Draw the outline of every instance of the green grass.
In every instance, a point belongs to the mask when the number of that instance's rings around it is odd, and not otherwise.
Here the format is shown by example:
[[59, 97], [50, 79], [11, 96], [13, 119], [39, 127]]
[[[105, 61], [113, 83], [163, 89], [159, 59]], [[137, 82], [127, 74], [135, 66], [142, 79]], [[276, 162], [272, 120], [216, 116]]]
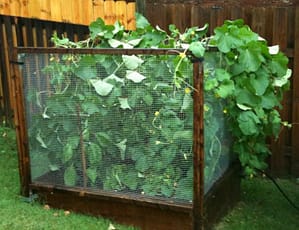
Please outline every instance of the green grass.
[[[45, 229], [49, 230], [70, 229], [91, 229], [108, 230], [111, 223], [109, 220], [72, 213], [66, 215], [63, 210], [47, 209], [42, 205], [38, 203], [31, 203], [25, 202], [23, 198], [19, 196], [19, 182], [15, 138], [15, 134], [11, 129], [0, 126], [0, 205], [0, 230], [5, 229], [13, 230], [16, 229], [30, 229], [35, 230]], [[250, 180], [242, 180], [241, 189], [242, 189], [241, 202], [226, 216], [222, 220], [215, 228], [217, 230], [284, 230], [295, 230], [299, 229], [299, 212], [289, 205], [272, 183], [268, 179], [262, 178], [255, 178]], [[286, 193], [287, 193], [297, 206], [299, 206], [299, 185], [294, 180], [288, 179], [279, 179], [278, 182]], [[128, 230], [133, 228], [112, 223], [117, 230]]]
[[[270, 230], [299, 230], [299, 211], [292, 207], [288, 202], [281, 194], [272, 182], [266, 178], [255, 178], [251, 179], [243, 180], [241, 184], [242, 193], [241, 194], [241, 202], [226, 216], [223, 219], [216, 228], [216, 230]], [[299, 184], [293, 179], [276, 179], [277, 182], [283, 190], [294, 203], [299, 207]]]
[[25, 202], [23, 198], [19, 196], [19, 182], [15, 138], [15, 134], [11, 129], [2, 127], [0, 125], [0, 182], [1, 180], [0, 189], [0, 229], [15, 230], [28, 230], [26, 229], [35, 230], [47, 229], [64, 230], [72, 230], [76, 229], [89, 230], [93, 229], [102, 230], [108, 230], [111, 223], [117, 230], [133, 230], [134, 228], [119, 225], [105, 219], [72, 213], [68, 214], [62, 210], [48, 209], [44, 206], [38, 203], [31, 203]]

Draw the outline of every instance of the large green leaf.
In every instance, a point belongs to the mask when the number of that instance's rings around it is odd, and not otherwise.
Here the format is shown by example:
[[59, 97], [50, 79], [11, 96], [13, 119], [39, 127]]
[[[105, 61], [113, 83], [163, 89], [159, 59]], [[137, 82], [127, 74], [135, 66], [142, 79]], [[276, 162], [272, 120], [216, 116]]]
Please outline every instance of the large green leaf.
[[271, 63], [269, 65], [270, 68], [272, 72], [278, 75], [278, 77], [282, 77], [286, 75], [287, 66], [288, 62], [288, 58], [282, 53], [279, 53], [275, 55], [274, 54]]
[[136, 71], [127, 70], [126, 73], [126, 78], [134, 82], [135, 83], [139, 83], [143, 81], [145, 78], [146, 80], [146, 77], [138, 72]]
[[216, 92], [221, 98], [225, 98], [233, 94], [235, 89], [234, 82], [231, 80], [223, 80], [216, 90]]
[[77, 66], [74, 70], [74, 74], [75, 74], [79, 77], [84, 80], [88, 80], [96, 77], [97, 75], [95, 65], [95, 59], [94, 57], [89, 55], [90, 56], [84, 56], [77, 64]]
[[114, 86], [113, 85], [102, 80], [97, 80], [91, 79], [90, 81], [92, 85], [95, 89], [97, 93], [101, 96], [107, 96], [112, 90]]
[[140, 58], [135, 55], [122, 55], [122, 58], [125, 65], [128, 69], [133, 70], [138, 69], [136, 68], [144, 62], [141, 58]]
[[108, 147], [112, 144], [112, 140], [110, 136], [107, 133], [103, 132], [99, 132], [95, 134], [97, 140], [101, 147]]
[[182, 106], [181, 105], [181, 110], [187, 110], [191, 105], [192, 107], [193, 99], [190, 93], [188, 93], [184, 95]]
[[98, 144], [94, 143], [90, 143], [86, 149], [86, 150], [90, 164], [93, 165], [97, 165], [97, 163], [99, 163], [102, 159], [102, 150]]
[[192, 53], [195, 56], [199, 58], [204, 56], [205, 50], [205, 49], [201, 42], [199, 41], [195, 41], [197, 42], [192, 42], [189, 47], [189, 49]]
[[236, 100], [237, 104], [242, 104], [247, 106], [254, 107], [261, 103], [261, 98], [256, 95], [252, 94], [251, 92], [246, 89], [238, 89], [236, 95]]
[[216, 68], [215, 71], [215, 76], [218, 81], [230, 80], [231, 77], [229, 72], [228, 72], [224, 69]]
[[251, 111], [242, 111], [239, 115], [237, 119], [239, 126], [239, 127], [244, 135], [251, 135], [258, 134], [259, 132], [259, 127], [260, 121], [258, 117]]
[[65, 185], [70, 186], [75, 186], [77, 177], [77, 174], [74, 166], [72, 164], [71, 166], [67, 167], [64, 173], [64, 181]]
[[71, 144], [69, 143], [67, 143], [63, 148], [63, 154], [62, 152], [63, 156], [63, 161], [64, 163], [70, 160], [71, 158], [72, 160], [73, 154], [73, 149]]
[[92, 167], [91, 167], [87, 169], [86, 172], [86, 173], [88, 177], [92, 183], [93, 184], [95, 184], [97, 177], [97, 169]]
[[100, 109], [97, 104], [93, 103], [94, 102], [84, 101], [86, 102], [82, 104], [82, 109], [87, 113], [90, 115], [94, 114], [95, 113], [100, 112]]
[[258, 70], [264, 60], [264, 58], [261, 54], [261, 49], [258, 42], [255, 42], [251, 44], [246, 48], [240, 48], [239, 50], [240, 54], [239, 59], [239, 64], [243, 69], [244, 71], [249, 72], [254, 72]]
[[287, 84], [292, 74], [292, 70], [291, 69], [287, 69], [286, 73], [282, 77], [278, 77], [274, 78], [273, 86], [280, 87], [281, 87]]

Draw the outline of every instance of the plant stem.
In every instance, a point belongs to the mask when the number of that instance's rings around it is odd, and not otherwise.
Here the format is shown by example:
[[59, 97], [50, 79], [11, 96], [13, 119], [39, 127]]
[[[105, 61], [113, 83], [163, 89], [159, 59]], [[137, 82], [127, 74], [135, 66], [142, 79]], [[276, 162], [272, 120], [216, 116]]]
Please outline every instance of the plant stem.
[[87, 182], [86, 165], [86, 157], [84, 145], [83, 131], [82, 128], [80, 116], [80, 105], [77, 105], [77, 116], [78, 126], [80, 134], [80, 142], [81, 158], [82, 164], [83, 182], [83, 186], [84, 188], [87, 187]]

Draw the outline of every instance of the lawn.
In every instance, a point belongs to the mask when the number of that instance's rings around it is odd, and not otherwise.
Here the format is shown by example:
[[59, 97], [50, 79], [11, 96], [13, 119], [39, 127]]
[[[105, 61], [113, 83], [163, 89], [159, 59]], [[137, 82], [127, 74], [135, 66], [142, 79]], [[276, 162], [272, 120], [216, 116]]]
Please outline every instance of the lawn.
[[[90, 229], [111, 230], [115, 229], [120, 230], [129, 230], [134, 228], [122, 226], [105, 219], [76, 214], [65, 210], [55, 210], [48, 206], [33, 202], [33, 203], [19, 196], [19, 184], [15, 138], [15, 133], [11, 129], [0, 126], [0, 167], [1, 171], [0, 176], [1, 185], [0, 188], [0, 229], [8, 229], [12, 230], [17, 229], [53, 229], [57, 230], [62, 229]], [[286, 201], [275, 187], [272, 182], [265, 178], [255, 178], [250, 180], [242, 180], [242, 188], [241, 200], [237, 206], [214, 228], [217, 230], [256, 230], [260, 230], [264, 229], [279, 230], [283, 229], [291, 230], [295, 230], [299, 229], [299, 211], [294, 208]], [[291, 199], [299, 206], [299, 185], [295, 180], [289, 179], [279, 179], [278, 182]]]

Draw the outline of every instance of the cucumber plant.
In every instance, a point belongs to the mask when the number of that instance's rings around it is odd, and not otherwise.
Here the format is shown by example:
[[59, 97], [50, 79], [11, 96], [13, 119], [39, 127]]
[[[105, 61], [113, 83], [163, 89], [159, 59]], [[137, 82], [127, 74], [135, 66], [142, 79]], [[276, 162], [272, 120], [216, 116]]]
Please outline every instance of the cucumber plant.
[[[39, 162], [38, 167], [32, 167], [35, 179], [48, 171], [62, 171], [63, 183], [68, 186], [80, 186], [99, 187], [105, 190], [132, 192], [153, 196], [192, 200], [193, 172], [192, 158], [193, 102], [192, 72], [189, 55], [205, 59], [204, 85], [205, 105], [204, 121], [205, 125], [205, 183], [207, 187], [223, 172], [222, 163], [228, 156], [231, 144], [247, 175], [254, 174], [255, 168], [262, 169], [266, 167], [265, 160], [269, 153], [266, 141], [268, 136], [278, 135], [282, 123], [278, 110], [283, 93], [288, 87], [291, 73], [287, 67], [288, 59], [274, 47], [268, 47], [266, 41], [262, 39], [240, 20], [226, 21], [223, 26], [216, 28], [213, 36], [207, 37], [207, 25], [201, 28], [193, 27], [181, 33], [174, 25], [170, 25], [168, 33], [158, 27], [153, 28], [143, 16], [137, 15], [137, 28], [133, 31], [126, 31], [118, 21], [113, 25], [106, 25], [101, 18], [90, 24], [90, 37], [83, 41], [73, 42], [66, 38], [59, 38], [55, 33], [51, 39], [57, 47], [74, 48], [181, 48], [185, 51], [176, 55], [100, 55], [76, 54], [52, 55], [47, 66], [41, 71], [50, 78], [50, 86], [46, 90], [30, 92], [28, 100], [41, 110], [31, 121], [29, 132], [31, 157], [32, 163]], [[217, 48], [217, 52], [210, 50], [213, 46]]]

